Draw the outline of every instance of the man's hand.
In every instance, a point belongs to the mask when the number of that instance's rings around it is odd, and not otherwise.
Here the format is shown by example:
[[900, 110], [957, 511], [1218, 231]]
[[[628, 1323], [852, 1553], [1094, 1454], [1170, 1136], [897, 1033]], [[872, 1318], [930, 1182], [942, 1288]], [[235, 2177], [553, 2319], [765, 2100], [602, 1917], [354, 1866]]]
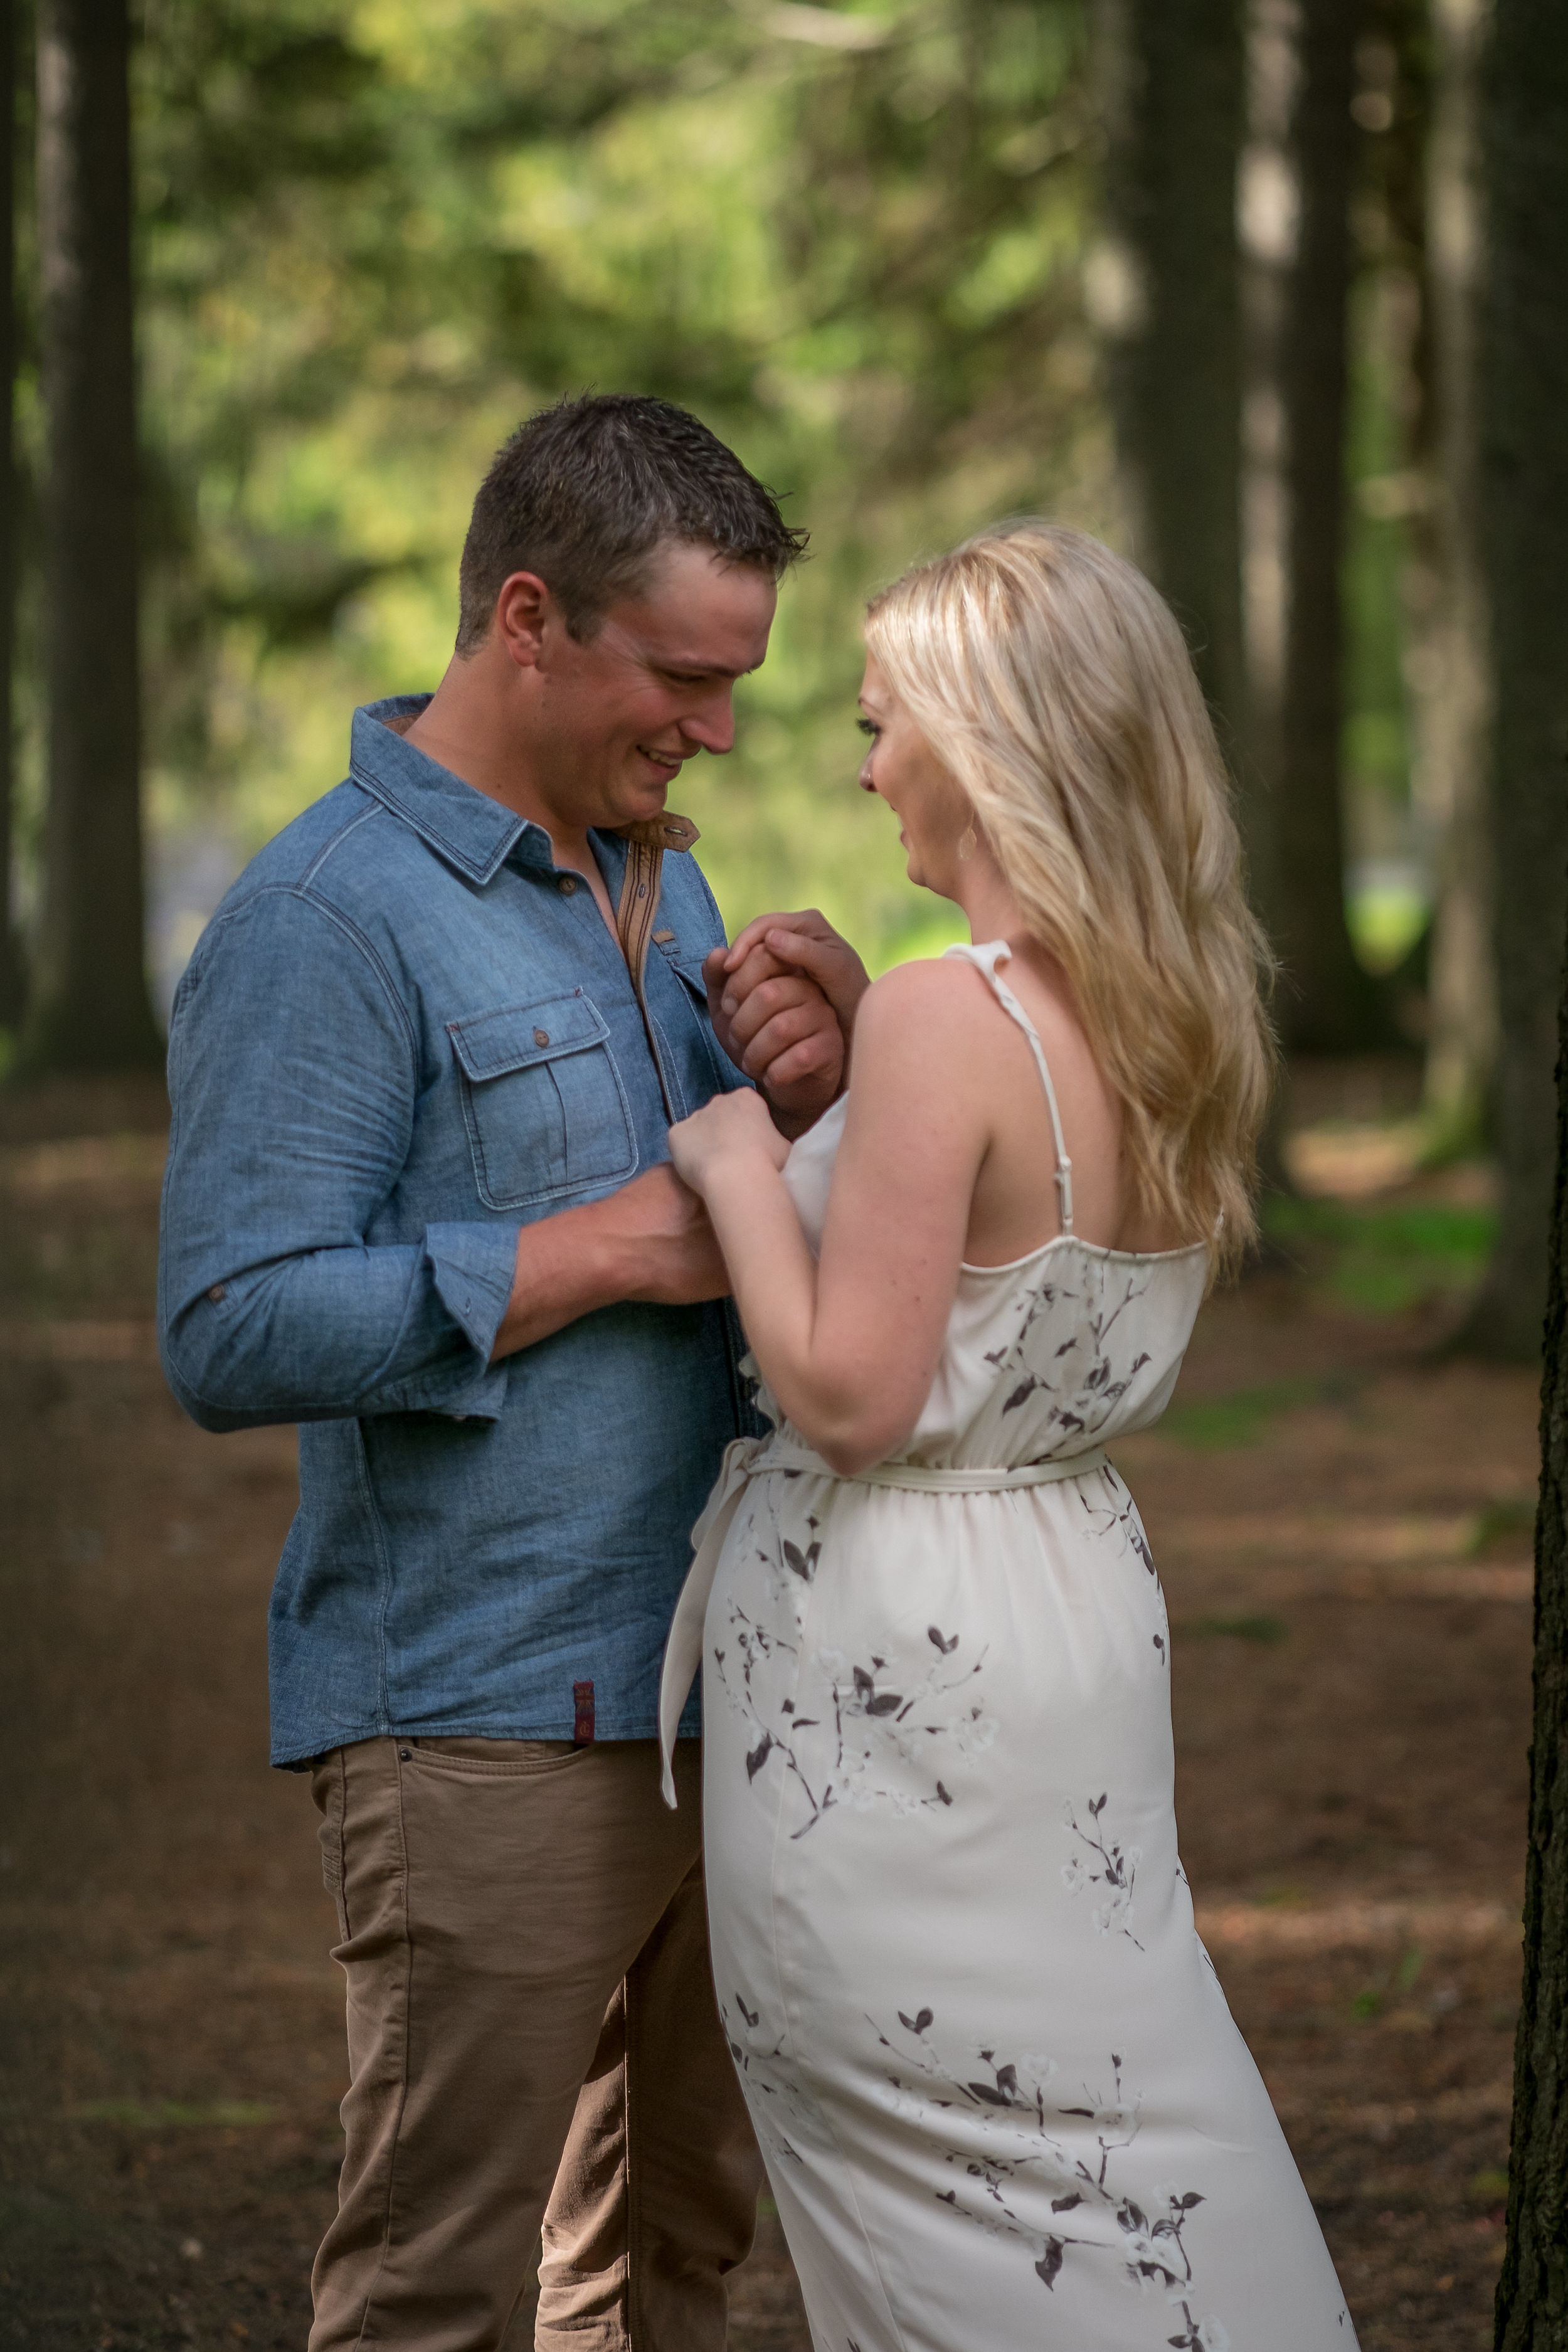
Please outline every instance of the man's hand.
[[525, 1225], [520, 1231], [512, 1294], [492, 1350], [492, 1361], [532, 1344], [596, 1308], [626, 1299], [669, 1305], [693, 1303], [728, 1295], [730, 1281], [702, 1202], [667, 1164], [651, 1168], [606, 1198]]
[[730, 1057], [762, 1087], [782, 1132], [795, 1135], [813, 1123], [843, 1089], [854, 1012], [869, 982], [858, 958], [816, 911], [761, 917], [746, 927], [730, 949], [714, 950], [705, 961], [704, 971], [714, 1029]]
[[758, 916], [742, 930], [722, 958], [728, 982], [722, 999], [743, 995], [754, 958], [761, 952], [815, 982], [834, 1011], [847, 1051], [859, 1003], [871, 983], [860, 957], [816, 909]]

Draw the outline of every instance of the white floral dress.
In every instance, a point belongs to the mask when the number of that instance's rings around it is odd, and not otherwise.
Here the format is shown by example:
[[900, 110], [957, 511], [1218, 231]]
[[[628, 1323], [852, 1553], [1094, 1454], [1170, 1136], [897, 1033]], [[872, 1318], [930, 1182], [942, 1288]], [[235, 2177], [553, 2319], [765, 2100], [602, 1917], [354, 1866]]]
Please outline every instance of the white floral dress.
[[[1148, 1255], [1097, 1248], [1072, 1234], [1070, 1173], [1040, 1041], [995, 971], [1005, 946], [963, 949], [1033, 1041], [1056, 1135], [1064, 1232], [1014, 1265], [963, 1268], [936, 1381], [913, 1437], [898, 1456], [858, 1479], [834, 1476], [789, 1425], [731, 1448], [671, 1636], [662, 1700], [668, 1749], [700, 1654], [704, 1671], [705, 1835], [712, 1951], [720, 2002], [820, 2352], [1346, 2352], [1356, 2338], [1329, 2254], [1269, 2101], [1196, 1934], [1174, 1829], [1167, 1613], [1135, 1505], [1100, 1448], [1156, 1419], [1170, 1398], [1205, 1281], [1202, 1247]], [[842, 1110], [795, 1146], [785, 1177], [813, 1244], [819, 1241]]]

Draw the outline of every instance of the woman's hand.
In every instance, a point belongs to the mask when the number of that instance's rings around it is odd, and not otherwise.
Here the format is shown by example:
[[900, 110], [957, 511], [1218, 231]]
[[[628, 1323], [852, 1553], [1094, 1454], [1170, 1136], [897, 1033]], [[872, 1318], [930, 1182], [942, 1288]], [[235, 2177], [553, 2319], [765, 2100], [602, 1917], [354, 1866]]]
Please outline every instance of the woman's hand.
[[763, 1163], [774, 1172], [783, 1169], [790, 1150], [789, 1141], [778, 1132], [762, 1096], [749, 1088], [715, 1096], [701, 1109], [669, 1129], [670, 1154], [678, 1174], [693, 1190], [707, 1196], [709, 1186], [723, 1171], [743, 1172], [749, 1167], [754, 1175]]

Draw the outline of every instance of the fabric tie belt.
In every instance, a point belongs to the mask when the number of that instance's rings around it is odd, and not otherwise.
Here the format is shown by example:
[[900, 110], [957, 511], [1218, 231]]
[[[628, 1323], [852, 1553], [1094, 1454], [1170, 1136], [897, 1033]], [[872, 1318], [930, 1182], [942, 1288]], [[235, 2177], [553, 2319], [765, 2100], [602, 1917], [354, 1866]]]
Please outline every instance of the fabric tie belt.
[[727, 1446], [720, 1476], [692, 1534], [695, 1558], [679, 1596], [667, 1642], [660, 1683], [659, 1715], [663, 1800], [673, 1811], [678, 1806], [671, 1762], [679, 1720], [700, 1660], [707, 1607], [724, 1541], [750, 1479], [777, 1473], [825, 1476], [847, 1484], [937, 1494], [1004, 1493], [1079, 1478], [1107, 1466], [1107, 1454], [1099, 1447], [1074, 1455], [1014, 1467], [934, 1467], [915, 1464], [883, 1463], [851, 1475], [837, 1473], [816, 1454], [767, 1438], [741, 1438]]

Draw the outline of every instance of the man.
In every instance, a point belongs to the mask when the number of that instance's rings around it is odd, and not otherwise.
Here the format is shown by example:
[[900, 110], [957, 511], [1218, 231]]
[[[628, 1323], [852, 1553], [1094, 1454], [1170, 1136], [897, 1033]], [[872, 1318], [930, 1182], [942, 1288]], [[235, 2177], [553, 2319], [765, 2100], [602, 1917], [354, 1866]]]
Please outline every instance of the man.
[[208, 1430], [299, 1420], [301, 1496], [269, 1612], [274, 1763], [311, 1771], [347, 1984], [351, 2076], [339, 2211], [316, 2262], [311, 2352], [369, 2345], [470, 2352], [500, 2343], [543, 2226], [539, 2344], [586, 2352], [717, 2352], [725, 2338], [725, 2273], [749, 2249], [759, 2173], [710, 1985], [699, 1840], [698, 1714], [682, 1722], [679, 1812], [660, 1805], [655, 1738], [658, 1667], [694, 1522], [727, 1440], [751, 1425], [725, 1274], [703, 1212], [668, 1166], [667, 1124], [754, 1072], [784, 1132], [810, 1123], [840, 1088], [845, 1041], [824, 997], [756, 948], [726, 975], [719, 914], [665, 798], [686, 757], [731, 748], [732, 682], [764, 657], [779, 576], [801, 548], [770, 496], [697, 420], [656, 400], [589, 397], [537, 415], [501, 450], [479, 494], [462, 560], [458, 651], [437, 691], [357, 712], [349, 779], [289, 825], [234, 886], [200, 942], [174, 1002], [160, 1315], [166, 1374], [185, 1409]]

